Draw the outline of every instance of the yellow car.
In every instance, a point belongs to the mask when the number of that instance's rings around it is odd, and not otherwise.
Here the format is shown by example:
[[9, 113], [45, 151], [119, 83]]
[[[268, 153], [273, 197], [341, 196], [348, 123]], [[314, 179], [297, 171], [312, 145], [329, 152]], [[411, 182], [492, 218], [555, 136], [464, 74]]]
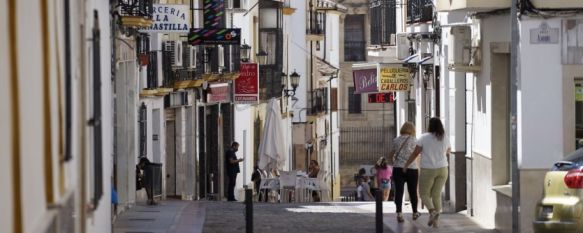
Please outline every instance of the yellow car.
[[583, 232], [583, 149], [579, 149], [567, 157], [562, 161], [555, 163], [551, 171], [547, 172], [544, 179], [544, 190], [542, 200], [537, 204], [535, 221], [533, 223], [534, 230], [538, 233], [555, 232], [568, 233], [575, 232], [579, 233]]

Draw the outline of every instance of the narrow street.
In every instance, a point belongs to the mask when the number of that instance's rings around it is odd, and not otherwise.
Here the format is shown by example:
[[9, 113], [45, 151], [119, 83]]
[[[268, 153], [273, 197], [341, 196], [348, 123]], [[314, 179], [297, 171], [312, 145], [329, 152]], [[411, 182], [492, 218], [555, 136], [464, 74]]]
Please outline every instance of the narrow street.
[[[245, 232], [245, 206], [242, 202], [186, 201], [165, 201], [155, 206], [145, 206], [139, 205], [118, 217], [114, 224], [114, 233], [146, 232], [151, 233], [194, 233], [205, 232], [214, 233]], [[336, 202], [334, 203], [254, 203], [254, 232], [280, 232], [285, 233], [314, 232], [330, 233], [343, 232], [375, 232], [374, 202]], [[405, 223], [397, 223], [393, 202], [387, 202], [383, 205], [384, 219], [383, 217], [384, 227], [383, 232], [404, 233], [420, 233], [424, 232], [461, 233], [484, 233], [497, 231], [485, 229], [474, 222], [466, 214], [443, 214], [440, 218], [440, 229], [430, 228], [425, 225], [428, 215], [426, 210], [422, 211], [423, 215], [416, 221], [411, 220], [410, 204], [405, 206]]]

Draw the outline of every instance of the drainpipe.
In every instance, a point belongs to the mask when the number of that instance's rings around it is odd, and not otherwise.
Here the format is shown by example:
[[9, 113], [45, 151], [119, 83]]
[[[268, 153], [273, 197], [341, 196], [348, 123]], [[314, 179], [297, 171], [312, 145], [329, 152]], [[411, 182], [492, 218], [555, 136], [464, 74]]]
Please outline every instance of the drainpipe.
[[[510, 100], [510, 108], [509, 125], [512, 127], [509, 127], [509, 150], [512, 161], [512, 232], [520, 232], [520, 176], [518, 168], [517, 141], [517, 102], [518, 78], [518, 45], [520, 38], [518, 24], [517, 7], [519, 0], [512, 0], [510, 13], [511, 19], [510, 23], [511, 25], [511, 73], [509, 82]], [[524, 0], [520, 0], [520, 2], [524, 4]]]

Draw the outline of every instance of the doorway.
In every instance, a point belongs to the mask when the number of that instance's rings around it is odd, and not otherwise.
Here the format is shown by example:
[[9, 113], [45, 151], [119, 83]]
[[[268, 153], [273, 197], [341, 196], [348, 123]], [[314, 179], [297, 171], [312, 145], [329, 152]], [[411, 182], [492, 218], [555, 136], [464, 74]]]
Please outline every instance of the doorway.
[[153, 162], [156, 163], [162, 163], [161, 158], [160, 137], [160, 123], [161, 113], [160, 109], [153, 109], [152, 114], [152, 135], [153, 157]]
[[176, 138], [175, 131], [175, 121], [166, 121], [166, 195], [169, 197], [173, 197], [177, 196], [176, 189], [176, 143], [175, 136]]

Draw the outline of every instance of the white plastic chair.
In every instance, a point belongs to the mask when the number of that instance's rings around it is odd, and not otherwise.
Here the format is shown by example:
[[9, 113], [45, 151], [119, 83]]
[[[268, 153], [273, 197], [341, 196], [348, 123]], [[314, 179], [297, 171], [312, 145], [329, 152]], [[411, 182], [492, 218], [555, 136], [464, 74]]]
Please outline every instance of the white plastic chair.
[[264, 201], [267, 201], [268, 199], [268, 195], [269, 195], [271, 191], [278, 190], [279, 188], [279, 179], [277, 178], [262, 178], [260, 185], [259, 191], [264, 199]]
[[281, 197], [281, 202], [291, 202], [292, 198], [291, 196], [295, 195], [295, 191], [297, 183], [296, 171], [287, 172], [285, 171], [281, 171], [279, 180]]

